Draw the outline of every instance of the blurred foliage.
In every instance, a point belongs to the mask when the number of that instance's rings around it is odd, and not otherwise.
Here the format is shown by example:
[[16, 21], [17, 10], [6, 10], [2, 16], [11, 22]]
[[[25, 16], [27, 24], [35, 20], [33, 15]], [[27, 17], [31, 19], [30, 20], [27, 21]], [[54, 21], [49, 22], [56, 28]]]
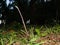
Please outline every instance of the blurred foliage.
[[[4, 29], [0, 29], [0, 45], [7, 45], [8, 44], [8, 45], [11, 45], [14, 44], [14, 43], [19, 42], [21, 45], [42, 45], [44, 43], [44, 40], [41, 41], [39, 43], [36, 42], [36, 40], [39, 40], [39, 38], [44, 37], [50, 34], [54, 33], [54, 34], [60, 34], [60, 25], [58, 24], [54, 26], [51, 27], [47, 27], [47, 26], [38, 26], [38, 25], [31, 25], [31, 26], [27, 26], [27, 29], [28, 29], [28, 36], [27, 37], [25, 32], [24, 29], [22, 28], [23, 26], [22, 26], [19, 23], [17, 24], [17, 23], [14, 24], [11, 26], [11, 25], [7, 28], [7, 30], [5, 28]], [[5, 30], [4, 29], [5, 29]]]

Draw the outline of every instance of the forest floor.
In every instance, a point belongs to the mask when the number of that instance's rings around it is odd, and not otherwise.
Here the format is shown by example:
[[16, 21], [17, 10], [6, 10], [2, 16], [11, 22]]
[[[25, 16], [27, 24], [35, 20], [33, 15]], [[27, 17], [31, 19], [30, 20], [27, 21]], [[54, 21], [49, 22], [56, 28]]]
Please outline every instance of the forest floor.
[[52, 34], [54, 33], [50, 34], [44, 37], [40, 37], [42, 38], [36, 40], [37, 43], [41, 41], [45, 41], [41, 44], [44, 45], [60, 45], [60, 34]]
[[[23, 26], [18, 25], [20, 24], [16, 24], [14, 25], [5, 27], [1, 29], [0, 30], [0, 45], [60, 45], [60, 25], [56, 25], [51, 27], [50, 25], [50, 27], [44, 26], [32, 26], [28, 27], [27, 25], [28, 29], [28, 37], [27, 34], [23, 28]], [[7, 29], [7, 27], [8, 27], [8, 28]]]
[[[53, 33], [49, 34], [48, 35], [36, 38], [36, 40], [34, 42], [37, 44], [32, 44], [28, 43], [26, 44], [26, 43], [22, 45], [59, 45], [60, 45], [60, 34], [56, 34]], [[21, 45], [23, 44], [18, 41], [15, 41], [17, 42], [11, 44], [15, 45], [13, 44], [17, 45]], [[31, 42], [33, 43], [33, 41]], [[19, 38], [19, 35], [18, 36]], [[39, 43], [41, 44], [38, 44]]]

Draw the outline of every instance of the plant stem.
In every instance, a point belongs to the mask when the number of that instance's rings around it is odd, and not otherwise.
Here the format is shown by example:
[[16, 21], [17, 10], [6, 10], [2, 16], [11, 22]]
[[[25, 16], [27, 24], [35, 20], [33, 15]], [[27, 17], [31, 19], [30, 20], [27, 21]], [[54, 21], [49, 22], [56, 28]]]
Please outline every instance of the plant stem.
[[15, 6], [17, 9], [19, 13], [22, 20], [23, 25], [27, 35], [28, 35], [28, 33], [25, 22], [24, 21], [23, 17], [19, 8], [17, 7], [19, 6]]

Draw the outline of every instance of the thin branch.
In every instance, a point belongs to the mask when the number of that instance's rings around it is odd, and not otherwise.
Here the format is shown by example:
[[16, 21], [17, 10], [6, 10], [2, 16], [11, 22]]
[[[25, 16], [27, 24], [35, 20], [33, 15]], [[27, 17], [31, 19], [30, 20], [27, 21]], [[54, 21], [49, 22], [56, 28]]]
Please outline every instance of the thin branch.
[[23, 25], [27, 35], [28, 35], [28, 33], [24, 20], [20, 10], [18, 7], [19, 6], [15, 6], [17, 9], [19, 13], [22, 20]]

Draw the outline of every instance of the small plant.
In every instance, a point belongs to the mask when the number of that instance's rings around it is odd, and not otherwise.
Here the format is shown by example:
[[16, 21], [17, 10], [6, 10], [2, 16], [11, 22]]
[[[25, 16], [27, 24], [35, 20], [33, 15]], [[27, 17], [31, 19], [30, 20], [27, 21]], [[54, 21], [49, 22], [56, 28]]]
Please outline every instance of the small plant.
[[18, 6], [15, 5], [15, 6], [19, 13], [21, 17], [22, 21], [26, 34], [26, 36], [29, 36], [28, 33], [24, 20], [20, 10], [19, 10]]

